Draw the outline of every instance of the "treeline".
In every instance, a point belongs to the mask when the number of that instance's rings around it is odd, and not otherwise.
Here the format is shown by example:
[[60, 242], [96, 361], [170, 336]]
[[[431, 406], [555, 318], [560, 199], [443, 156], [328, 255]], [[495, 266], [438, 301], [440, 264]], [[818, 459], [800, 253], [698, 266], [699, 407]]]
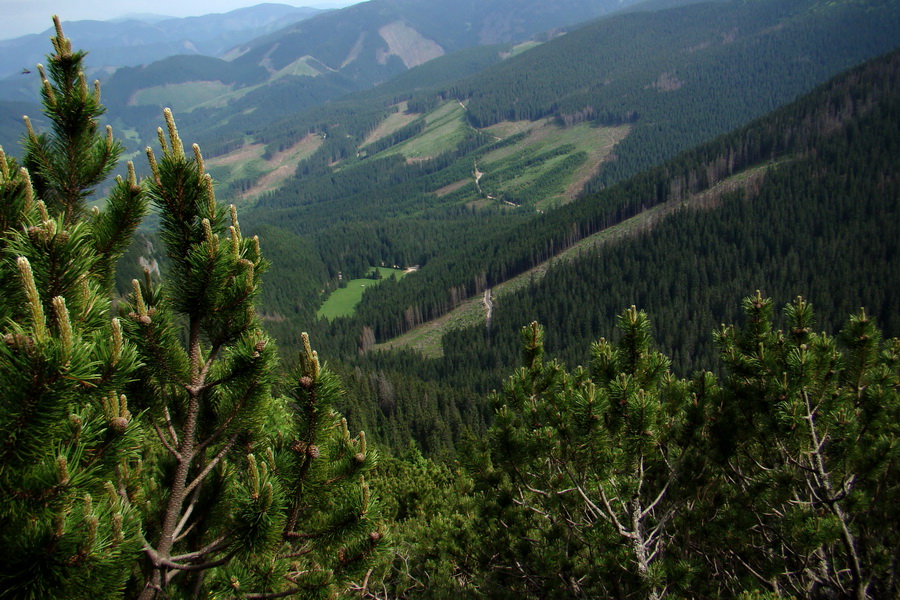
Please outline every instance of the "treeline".
[[[891, 175], [898, 155], [883, 151], [900, 132], [900, 98], [896, 97], [843, 130], [815, 143], [813, 155], [770, 168], [758, 186], [720, 196], [715, 207], [685, 207], [625, 242], [603, 246], [572, 261], [557, 264], [526, 291], [505, 296], [495, 302], [489, 344], [481, 327], [449, 334], [444, 339], [445, 352], [457, 356], [477, 354], [476, 361], [508, 363], [516, 357], [516, 332], [526, 314], [548, 325], [547, 351], [573, 364], [584, 364], [589, 343], [613, 326], [620, 306], [636, 305], [657, 315], [654, 335], [677, 369], [684, 373], [715, 367], [715, 349], [709, 334], [710, 323], [735, 322], [740, 316], [734, 301], [743, 289], [756, 288], [771, 296], [815, 298], [819, 325], [827, 330], [837, 329], [846, 316], [863, 306], [889, 335], [900, 335], [900, 266], [895, 258], [900, 250], [900, 185]], [[484, 359], [485, 352], [496, 355], [491, 361]]]
[[[684, 377], [656, 345], [647, 313], [633, 308], [617, 313], [616, 329], [592, 344], [586, 366], [573, 368], [546, 356], [545, 340], [554, 332], [534, 322], [518, 330], [519, 366], [490, 397], [495, 419], [486, 435], [470, 439], [457, 464], [443, 468], [410, 451], [384, 465], [382, 475], [401, 542], [383, 584], [391, 597], [536, 598], [823, 598], [860, 599], [896, 597], [897, 517], [893, 504], [897, 491], [900, 339], [885, 339], [867, 312], [857, 310], [832, 333], [819, 333], [818, 313], [802, 298], [778, 310], [775, 302], [756, 293], [743, 301], [739, 325], [722, 325], [711, 333], [722, 367]], [[679, 328], [682, 322], [670, 322], [659, 329]]]
[[[431, 287], [406, 286], [425, 274], [426, 268], [400, 282], [386, 281], [368, 290], [357, 316], [314, 328], [323, 343], [323, 354], [359, 368], [356, 379], [380, 378], [394, 385], [395, 414], [414, 415], [419, 425], [403, 424], [420, 432], [438, 418], [448, 418], [452, 430], [478, 432], [484, 412], [461, 411], [462, 422], [437, 407], [418, 413], [425, 389], [432, 398], [450, 381], [464, 398], [477, 398], [490, 390], [518, 362], [520, 343], [517, 330], [532, 318], [546, 324], [546, 352], [571, 364], [587, 364], [589, 344], [612, 329], [622, 306], [636, 305], [655, 314], [653, 334], [676, 370], [686, 373], [717, 368], [717, 353], [709, 332], [718, 323], [742, 322], [736, 300], [750, 288], [781, 297], [801, 296], [814, 299], [819, 327], [832, 331], [862, 306], [887, 335], [900, 335], [900, 265], [895, 259], [900, 249], [900, 187], [895, 176], [900, 129], [900, 53], [894, 53], [835, 80], [811, 95], [769, 117], [681, 157], [657, 170], [670, 215], [647, 220], [634, 234], [584, 253], [574, 260], [557, 262], [520, 292], [495, 296], [490, 330], [481, 324], [444, 335], [442, 358], [428, 360], [410, 351], [360, 352], [363, 323], [373, 323], [380, 314], [366, 306], [374, 298], [404, 298], [410, 302], [391, 327], [413, 326], [427, 315], [411, 310], [413, 298], [400, 295], [416, 288], [425, 299]], [[356, 402], [363, 406], [348, 411], [397, 453], [406, 447], [390, 433], [388, 413], [381, 410], [377, 389], [360, 386]], [[438, 436], [414, 438], [432, 457], [459, 450], [459, 438], [436, 447]], [[742, 173], [714, 192], [691, 196], [712, 181], [727, 177], [729, 149], [736, 146], [743, 150], [733, 154], [735, 173]], [[536, 223], [547, 222], [552, 213], [509, 233], [526, 237]], [[759, 170], [747, 172], [743, 161], [752, 155], [764, 160]], [[471, 294], [462, 288], [440, 300], [448, 304]], [[608, 190], [624, 198], [625, 184]], [[418, 387], [396, 383], [415, 379]], [[638, 190], [656, 190], [645, 182]], [[475, 286], [485, 290], [484, 278]]]
[[[246, 232], [259, 232], [275, 273], [263, 285], [264, 318], [290, 355], [298, 329], [312, 332], [324, 356], [362, 369], [355, 377], [361, 382], [376, 377], [390, 382], [398, 409], [389, 415], [381, 409], [376, 385], [358, 385], [360, 407], [345, 407], [356, 421], [396, 451], [406, 445], [396, 431], [415, 430], [418, 444], [428, 440], [428, 455], [445, 456], [457, 448], [459, 432], [483, 427], [482, 412], [462, 409], [459, 418], [436, 406], [423, 412], [407, 406], [420, 402], [426, 389], [430, 398], [443, 398], [450, 381], [459, 394], [450, 404], [469, 402], [492, 388], [517, 360], [516, 331], [524, 318], [537, 318], [548, 325], [547, 351], [573, 364], [584, 363], [589, 342], [609, 330], [620, 308], [634, 304], [657, 313], [655, 334], [676, 367], [685, 372], [714, 366], [708, 323], [738, 320], [734, 300], [750, 288], [786, 298], [798, 294], [816, 299], [820, 323], [831, 328], [864, 303], [890, 336], [900, 334], [897, 253], [898, 193], [895, 173], [900, 79], [900, 53], [894, 53], [841, 76], [797, 102], [631, 180], [544, 215], [488, 213], [462, 208], [406, 207], [421, 216], [414, 228], [403, 215], [333, 223], [313, 237], [296, 238], [286, 213], [277, 219], [285, 229], [269, 227], [249, 213], [241, 222]], [[490, 331], [482, 325], [444, 336], [444, 358], [426, 361], [412, 353], [378, 352], [358, 355], [367, 329], [373, 339], [388, 339], [549, 258], [590, 234], [663, 203], [669, 212], [702, 192], [699, 207], [679, 210], [659, 221], [649, 220], [647, 234], [590, 252], [573, 262], [557, 264], [524, 291], [496, 299]], [[425, 266], [400, 282], [388, 280], [368, 289], [355, 317], [317, 323], [313, 317], [324, 284], [342, 270], [345, 277], [363, 276], [373, 264], [413, 265], [421, 261]], [[330, 202], [321, 203], [324, 224]], [[445, 419], [452, 434], [435, 424]], [[402, 427], [389, 424], [401, 418]]]
[[879, 102], [888, 102], [898, 89], [898, 56], [895, 52], [887, 58], [872, 63], [826, 85], [804, 99], [745, 127], [620, 184], [571, 204], [563, 209], [536, 216], [527, 226], [501, 226], [487, 239], [467, 238], [453, 251], [443, 253], [421, 269], [416, 275], [394, 286], [382, 286], [368, 290], [358, 310], [359, 323], [371, 326], [379, 340], [388, 339], [410, 328], [406, 314], [410, 306], [425, 320], [433, 319], [454, 307], [460, 301], [536, 266], [587, 236], [621, 222], [657, 205], [668, 202], [679, 202], [689, 195], [710, 189], [724, 178], [774, 159], [808, 152], [837, 127], [849, 126], [853, 119], [864, 115]]
[[[802, 91], [829, 72], [894, 44], [892, 25], [900, 13], [892, 3], [871, 2], [865, 12], [842, 4], [804, 13], [806, 4], [784, 7], [774, 2], [690, 6], [657, 13], [626, 14], [612, 20], [614, 32], [606, 19], [570, 33], [495, 66], [453, 88], [468, 100], [468, 115], [479, 112], [479, 106], [501, 106], [508, 100], [520, 108], [529, 106], [531, 96], [504, 97], [507, 76], [514, 80], [529, 73], [529, 90], [562, 90], [559, 102], [549, 104], [559, 120], [603, 119], [611, 111], [632, 122], [631, 131], [602, 169], [611, 183], [739, 124]], [[461, 237], [450, 205], [473, 198], [471, 186], [437, 199], [428, 192], [469, 177], [476, 157], [491, 148], [472, 133], [459, 148], [424, 163], [408, 165], [400, 161], [372, 163], [373, 158], [357, 157], [359, 144], [390, 110], [389, 103], [406, 96], [392, 87], [390, 98], [372, 90], [316, 109], [303, 118], [273, 129], [269, 149], [282, 149], [313, 130], [327, 137], [319, 151], [299, 166], [297, 178], [264, 200], [254, 218], [303, 234], [315, 234], [317, 244], [350, 229], [355, 237], [342, 241], [340, 259], [323, 255], [332, 278], [339, 271], [354, 273], [367, 269], [363, 259], [396, 264], [411, 262], [424, 265], [421, 273], [390, 290], [388, 285], [367, 293], [359, 310], [369, 319], [356, 326], [358, 337], [362, 324], [371, 326], [381, 341], [406, 330], [410, 325], [439, 316], [464, 299], [548, 259], [580, 239], [663, 201], [680, 194], [710, 177], [699, 173], [679, 183], [671, 174], [659, 171], [642, 175], [628, 186], [564, 208], [564, 212], [539, 216], [532, 228], [519, 227], [526, 214], [520, 208], [492, 218], [489, 226], [474, 228]], [[508, 195], [513, 204], [540, 201], [554, 187], [559, 171], [527, 191]], [[453, 240], [449, 253], [432, 243], [427, 251], [406, 228], [427, 230], [428, 240]], [[630, 28], [642, 30], [637, 39], [647, 39], [644, 49], [629, 42], [620, 48], [609, 41]], [[712, 157], [718, 176], [730, 169], [728, 152]], [[621, 110], [597, 99], [596, 93], [622, 99]], [[562, 102], [569, 88], [574, 93], [591, 92], [573, 104]], [[490, 187], [492, 173], [487, 174], [485, 193], [499, 198], [499, 186]], [[449, 97], [446, 92], [414, 96], [432, 102]], [[722, 64], [735, 65], [740, 74], [721, 73]], [[812, 53], [819, 57], [814, 66], [801, 58]], [[447, 215], [447, 232], [440, 232], [442, 215]], [[732, 143], [734, 153], [741, 152], [744, 142]], [[704, 11], [716, 12], [704, 26]], [[424, 81], [434, 72], [421, 66]], [[835, 39], [835, 44], [822, 44], [821, 39]], [[573, 157], [564, 167], [575, 168]]]
[[819, 11], [812, 0], [790, 4], [770, 0], [750, 3], [703, 3], [665, 11], [622, 14], [595, 22], [451, 86], [448, 93], [467, 102], [467, 116], [473, 126], [484, 127], [505, 120], [536, 119], [553, 115], [562, 119], [587, 110], [593, 120], [606, 124], [635, 123], [633, 133], [616, 148], [617, 160], [606, 165], [595, 185], [606, 185], [624, 179], [675, 154], [776, 108], [831, 74], [849, 67], [859, 61], [894, 48], [900, 15], [892, 2], [868, 1], [864, 10], [845, 2]]

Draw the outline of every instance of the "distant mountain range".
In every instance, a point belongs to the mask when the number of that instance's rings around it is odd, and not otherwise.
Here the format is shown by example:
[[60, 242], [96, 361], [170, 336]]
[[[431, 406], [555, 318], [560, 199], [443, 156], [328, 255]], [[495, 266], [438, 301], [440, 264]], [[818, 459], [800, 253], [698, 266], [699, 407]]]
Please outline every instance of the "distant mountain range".
[[[372, 0], [338, 10], [324, 11], [273, 4], [264, 4], [219, 15], [157, 21], [153, 14], [138, 20], [64, 22], [64, 30], [75, 46], [88, 51], [89, 77], [100, 79], [110, 117], [137, 131], [137, 143], [145, 137], [158, 102], [173, 106], [181, 115], [208, 100], [218, 109], [227, 103], [232, 110], [217, 110], [203, 125], [205, 131], [228, 122], [234, 114], [264, 113], [273, 120], [385, 81], [431, 59], [480, 45], [552, 38], [582, 22], [623, 9], [660, 1], [620, 0]], [[39, 96], [39, 82], [33, 68], [50, 50], [46, 33], [0, 42], [0, 143], [15, 146], [23, 107], [9, 103], [35, 103]], [[662, 0], [666, 3], [684, 4], [697, 0]], [[189, 91], [170, 87], [188, 83]], [[220, 136], [212, 132], [204, 141]]]
[[[221, 14], [213, 14], [196, 17], [176, 18], [153, 15], [136, 15], [129, 18], [109, 21], [62, 21], [66, 36], [76, 41], [76, 46], [90, 51], [88, 63], [94, 70], [145, 64], [177, 54], [220, 56], [233, 47], [326, 11], [315, 8], [266, 3]], [[43, 33], [0, 41], [0, 79], [20, 73], [23, 68], [31, 69], [48, 54], [52, 27]], [[46, 21], [52, 25], [49, 13]]]
[[[312, 326], [335, 339], [332, 348], [353, 356], [359, 339], [382, 342], [393, 339], [519, 277], [525, 278], [567, 249], [654, 206], [677, 205], [720, 184], [740, 185], [735, 160], [751, 151], [756, 158], [744, 167], [769, 170], [774, 153], [749, 129], [698, 166], [685, 166], [688, 156], [660, 164], [795, 99], [837, 73], [897, 48], [900, 6], [895, 0], [744, 0], [713, 3], [684, 0], [374, 0], [343, 9], [326, 12], [233, 45], [215, 55], [179, 55], [139, 66], [121, 66], [102, 81], [107, 118], [138, 165], [145, 145], [154, 145], [163, 105], [173, 108], [184, 140], [199, 142], [222, 201], [239, 204], [244, 231], [261, 234], [274, 272], [262, 298], [273, 332], [289, 346], [295, 333]], [[415, 275], [367, 289], [352, 321], [330, 331], [314, 317], [324, 292], [379, 265], [420, 266]], [[11, 149], [22, 130], [20, 115], [40, 112], [34, 105], [0, 101], [0, 142]], [[97, 54], [99, 48], [73, 26], [65, 29], [75, 46]], [[123, 282], [137, 275], [122, 267]], [[38, 77], [13, 76], [34, 85]], [[135, 255], [122, 265], [139, 265]]]
[[372, 82], [384, 81], [391, 76], [439, 56], [472, 46], [524, 41], [539, 33], [567, 27], [636, 4], [637, 0], [453, 0], [372, 0], [302, 22], [241, 46], [228, 56], [236, 63], [261, 65], [276, 73], [294, 63], [311, 57], [330, 71], [338, 71], [352, 78]]

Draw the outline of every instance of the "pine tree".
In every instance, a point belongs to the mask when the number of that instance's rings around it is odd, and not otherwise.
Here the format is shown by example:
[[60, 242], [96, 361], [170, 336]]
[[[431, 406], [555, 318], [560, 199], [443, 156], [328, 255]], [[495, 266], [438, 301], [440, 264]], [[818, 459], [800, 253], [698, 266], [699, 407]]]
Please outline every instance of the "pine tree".
[[[164, 113], [169, 135], [160, 130], [161, 159], [147, 148], [152, 175], [140, 185], [130, 164], [128, 178], [118, 180], [101, 209], [86, 209], [94, 190], [109, 174], [122, 150], [109, 128], [100, 134], [96, 119], [103, 113], [97, 85], [89, 91], [82, 72], [83, 52], [73, 52], [57, 21], [48, 80], [42, 67], [44, 108], [53, 126], [41, 135], [27, 122], [25, 169], [0, 152], [0, 245], [0, 316], [4, 334], [0, 352], [0, 500], [0, 596], [23, 598], [168, 597], [222, 596], [248, 598], [331, 596], [371, 568], [386, 535], [376, 501], [362, 477], [377, 461], [363, 434], [354, 438], [332, 406], [342, 393], [336, 377], [320, 362], [305, 338], [299, 369], [289, 377], [286, 397], [272, 393], [278, 377], [276, 346], [260, 328], [254, 307], [265, 266], [257, 238], [243, 237], [234, 207], [219, 207], [198, 146], [186, 156], [170, 111]], [[158, 210], [161, 236], [172, 264], [161, 284], [147, 275], [119, 305], [121, 317], [112, 318], [111, 302], [116, 264], [145, 212], [150, 199]]]
[[757, 294], [743, 302], [748, 323], [742, 328], [722, 327], [715, 336], [728, 372], [717, 437], [724, 461], [721, 493], [730, 509], [720, 513], [730, 533], [722, 557], [737, 580], [777, 593], [813, 598], [896, 598], [898, 549], [896, 500], [898, 476], [900, 404], [900, 340], [883, 341], [872, 319], [861, 309], [837, 337], [815, 333], [812, 305], [800, 297], [784, 309], [785, 331], [774, 329], [772, 301]]
[[98, 85], [89, 91], [81, 67], [82, 53], [73, 52], [56, 19], [55, 53], [49, 57], [49, 80], [39, 65], [43, 86], [43, 104], [52, 124], [50, 132], [38, 136], [27, 121], [25, 169], [0, 151], [0, 290], [0, 325], [4, 334], [0, 352], [0, 515], [0, 596], [22, 598], [106, 598], [120, 594], [140, 545], [140, 519], [123, 496], [135, 490], [121, 486], [117, 471], [136, 461], [143, 437], [123, 392], [138, 365], [134, 346], [124, 338], [121, 322], [111, 316], [112, 267], [125, 248], [147, 205], [130, 166], [128, 179], [117, 181], [102, 210], [86, 211], [85, 202], [94, 187], [111, 171], [122, 149], [109, 132], [99, 133], [96, 119], [102, 114]]
[[148, 497], [144, 505], [147, 561], [140, 598], [156, 598], [172, 585], [191, 590], [220, 590], [250, 599], [312, 591], [326, 596], [370, 561], [383, 536], [369, 489], [360, 476], [374, 464], [375, 455], [367, 450], [364, 435], [354, 439], [330, 408], [341, 392], [336, 378], [321, 365], [304, 336], [304, 351], [287, 398], [273, 397], [277, 357], [275, 345], [261, 329], [253, 305], [267, 264], [260, 254], [259, 239], [243, 237], [234, 207], [219, 208], [199, 147], [193, 145], [193, 156], [186, 156], [171, 111], [165, 111], [168, 132], [158, 131], [163, 154], [159, 162], [151, 149], [147, 150], [153, 176], [147, 191], [160, 213], [160, 235], [172, 264], [162, 285], [134, 282], [126, 328], [145, 366], [132, 393], [160, 443], [143, 457]]
[[[705, 397], [715, 392], [715, 379], [705, 374], [693, 382], [678, 379], [668, 371], [669, 359], [653, 350], [647, 315], [633, 307], [619, 316], [620, 341], [615, 344], [602, 340], [593, 346], [590, 373], [580, 367], [568, 374], [557, 361], [543, 362], [543, 329], [534, 322], [523, 330], [524, 367], [509, 379], [494, 400], [498, 410], [492, 431], [492, 458], [510, 478], [512, 503], [533, 517], [534, 523], [519, 536], [554, 552], [540, 560], [558, 566], [566, 595], [580, 597], [611, 596], [661, 598], [666, 591], [685, 584], [691, 570], [672, 549], [680, 508], [687, 503], [689, 482], [700, 474], [691, 464], [699, 450]], [[536, 581], [546, 578], [548, 573], [539, 571], [528, 575]], [[548, 596], [549, 590], [532, 590], [530, 594]]]

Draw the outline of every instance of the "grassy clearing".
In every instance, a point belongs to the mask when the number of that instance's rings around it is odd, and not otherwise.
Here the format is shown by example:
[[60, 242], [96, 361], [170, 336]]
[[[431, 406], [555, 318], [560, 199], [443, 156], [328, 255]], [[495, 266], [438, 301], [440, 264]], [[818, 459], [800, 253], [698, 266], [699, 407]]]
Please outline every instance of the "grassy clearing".
[[266, 174], [259, 178], [255, 186], [242, 195], [243, 199], [257, 198], [264, 193], [277, 189], [289, 178], [293, 175], [299, 162], [309, 157], [322, 145], [323, 141], [321, 137], [315, 134], [309, 134], [290, 148], [274, 155], [270, 160], [264, 161]]
[[515, 56], [542, 44], [541, 42], [533, 41], [527, 41], [522, 43], [521, 43], [514, 46], [508, 56], [509, 57]]
[[417, 351], [427, 358], [440, 358], [443, 354], [441, 342], [443, 335], [448, 332], [470, 326], [484, 323], [485, 311], [481, 295], [467, 300], [452, 311], [436, 319], [387, 342], [374, 345], [372, 350], [388, 350], [396, 348], [407, 348]]
[[[361, 300], [366, 287], [377, 285], [381, 280], [363, 278], [349, 281], [346, 287], [337, 289], [331, 293], [316, 313], [319, 318], [324, 317], [330, 321], [336, 318], [353, 315], [357, 306]], [[405, 271], [383, 267], [377, 267], [384, 279], [390, 278], [391, 274], [400, 279], [405, 275]]]
[[256, 180], [254, 186], [233, 199], [245, 201], [253, 199], [268, 191], [276, 189], [293, 174], [299, 161], [309, 157], [324, 143], [320, 136], [311, 134], [306, 136], [290, 148], [273, 156], [267, 161], [263, 157], [266, 147], [262, 144], [249, 142], [239, 149], [227, 154], [206, 160], [205, 163], [213, 178], [225, 185], [233, 181], [243, 179]]
[[433, 192], [437, 197], [441, 197], [447, 195], [460, 189], [466, 185], [472, 183], [473, 179], [471, 178], [467, 178], [453, 183], [445, 186], [438, 189]]
[[577, 149], [587, 152], [588, 158], [575, 172], [562, 198], [565, 204], [575, 199], [582, 190], [587, 182], [598, 173], [602, 165], [609, 157], [615, 145], [623, 140], [630, 132], [632, 128], [628, 125], [613, 127], [585, 127], [582, 131], [577, 130], [585, 124], [581, 124], [573, 128], [577, 132], [571, 143], [575, 144]]
[[[492, 151], [478, 159], [478, 169], [486, 175], [484, 191], [502, 201], [505, 194], [514, 200], [523, 192], [533, 198], [525, 201], [540, 209], [569, 202], [578, 195], [588, 180], [597, 172], [616, 144], [629, 133], [629, 127], [595, 127], [585, 122], [568, 128], [559, 127], [553, 119], [543, 119], [536, 121], [505, 121], [482, 130], [499, 140], [524, 133], [522, 141]], [[456, 101], [448, 101], [426, 115], [426, 127], [423, 132], [376, 155], [381, 157], [400, 154], [410, 161], [424, 160], [451, 149], [463, 139], [470, 127], [465, 119], [465, 107]], [[365, 140], [364, 145], [388, 135], [418, 117], [398, 112], [389, 116]], [[559, 156], [538, 162], [525, 169], [516, 169], [514, 165], [525, 157], [549, 153], [567, 145], [572, 147]], [[439, 197], [457, 191], [471, 181], [466, 178], [433, 191]], [[490, 204], [490, 198], [486, 201], [474, 190], [460, 200], [466, 203]], [[574, 165], [569, 161], [563, 172], [558, 169], [566, 158], [577, 153], [583, 153], [586, 157], [580, 164]], [[541, 190], [540, 199], [535, 201], [536, 190], [543, 185], [547, 187], [546, 194]], [[534, 191], [525, 192], [531, 185]], [[555, 180], [551, 183], [547, 182], [548, 177]]]
[[200, 105], [219, 98], [232, 92], [232, 86], [223, 84], [217, 81], [204, 81], [200, 82], [189, 82], [150, 87], [136, 92], [130, 103], [134, 105], [157, 105], [164, 104], [177, 113], [189, 112]]
[[586, 182], [597, 172], [616, 144], [627, 135], [630, 130], [627, 126], [615, 127], [595, 127], [588, 123], [583, 123], [567, 128], [560, 127], [551, 120], [546, 119], [535, 122], [504, 122], [491, 127], [487, 130], [498, 137], [526, 133], [525, 139], [520, 143], [498, 149], [485, 155], [479, 163], [479, 167], [488, 177], [510, 167], [524, 155], [533, 156], [567, 146], [573, 147], [563, 155], [533, 165], [496, 188], [501, 193], [508, 193], [514, 196], [515, 192], [537, 182], [544, 176], [550, 176], [566, 157], [582, 151], [587, 158], [548, 192], [535, 206], [542, 209], [557, 204], [564, 204], [574, 199], [583, 188]]
[[384, 156], [399, 153], [409, 160], [421, 160], [430, 158], [455, 147], [464, 139], [468, 126], [465, 121], [465, 108], [455, 100], [443, 104], [426, 116], [426, 128], [423, 133], [391, 148], [378, 156]]
[[308, 55], [300, 58], [291, 63], [274, 74], [272, 79], [279, 79], [286, 76], [303, 76], [316, 77], [321, 75], [321, 71], [310, 64], [311, 61], [319, 62], [313, 57]]
[[364, 140], [360, 149], [378, 140], [391, 134], [414, 121], [420, 115], [413, 113], [407, 113], [408, 102], [404, 101], [396, 105], [398, 111], [391, 114], [380, 123]]
[[527, 121], [529, 120], [513, 121], [502, 121], [496, 124], [483, 129], [487, 133], [492, 135], [500, 139], [515, 135], [524, 131], [530, 131], [547, 124], [549, 120], [545, 120]]
[[[678, 210], [709, 210], [719, 205], [722, 195], [740, 189], [751, 189], [759, 183], [769, 169], [778, 163], [757, 166], [736, 174], [713, 187], [679, 203], [672, 202], [656, 206], [621, 223], [586, 238], [542, 264], [492, 288], [492, 296], [495, 306], [503, 301], [503, 297], [516, 292], [541, 279], [552, 265], [559, 261], [573, 260], [581, 255], [605, 244], [614, 243], [650, 230], [661, 220]], [[442, 356], [441, 339], [446, 332], [484, 323], [486, 314], [481, 296], [468, 300], [449, 313], [391, 340], [374, 346], [374, 350], [386, 350], [394, 348], [412, 348], [428, 358], [438, 358]]]

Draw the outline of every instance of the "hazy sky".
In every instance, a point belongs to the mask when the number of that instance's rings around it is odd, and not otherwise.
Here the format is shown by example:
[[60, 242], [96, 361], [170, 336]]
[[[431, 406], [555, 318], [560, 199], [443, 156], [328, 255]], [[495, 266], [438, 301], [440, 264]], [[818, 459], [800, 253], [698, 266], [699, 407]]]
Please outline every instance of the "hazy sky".
[[224, 13], [235, 9], [268, 2], [286, 4], [294, 6], [313, 6], [323, 8], [333, 8], [356, 4], [362, 0], [155, 0], [0, 0], [0, 41], [29, 34], [40, 33], [52, 27], [52, 15], [57, 14], [63, 22], [81, 20], [106, 20], [115, 19], [126, 15], [146, 13], [179, 17], [196, 16], [213, 13]]

